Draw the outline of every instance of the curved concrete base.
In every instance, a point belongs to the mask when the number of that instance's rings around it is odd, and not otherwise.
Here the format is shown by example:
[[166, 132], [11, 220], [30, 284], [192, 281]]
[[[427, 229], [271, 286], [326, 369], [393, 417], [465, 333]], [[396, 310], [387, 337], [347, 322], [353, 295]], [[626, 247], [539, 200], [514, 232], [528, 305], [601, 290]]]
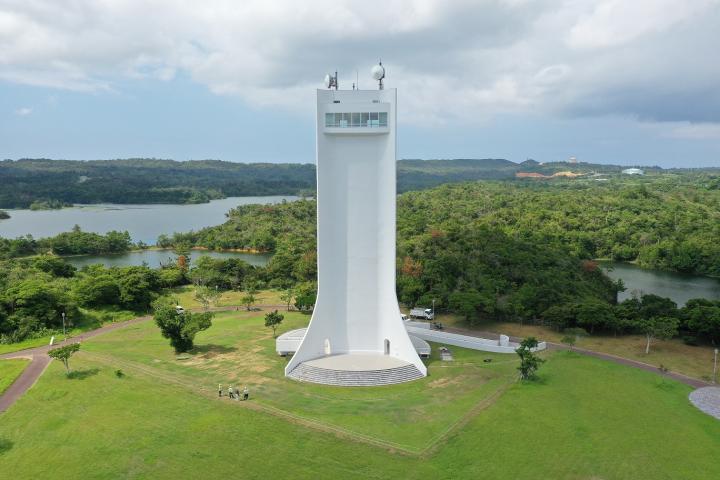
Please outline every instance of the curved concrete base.
[[699, 388], [690, 393], [689, 398], [693, 405], [705, 413], [714, 417], [720, 421], [720, 387], [715, 387], [709, 386], [705, 387]]
[[425, 377], [413, 364], [392, 356], [376, 354], [341, 354], [323, 357], [301, 363], [289, 373], [288, 377], [295, 380], [328, 385], [347, 386], [375, 386], [397, 384]]

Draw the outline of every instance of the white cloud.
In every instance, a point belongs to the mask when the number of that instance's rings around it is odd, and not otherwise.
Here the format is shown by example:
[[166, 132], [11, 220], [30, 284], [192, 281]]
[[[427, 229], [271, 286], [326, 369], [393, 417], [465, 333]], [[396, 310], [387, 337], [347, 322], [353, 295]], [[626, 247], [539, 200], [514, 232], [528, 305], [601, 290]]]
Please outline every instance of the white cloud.
[[688, 123], [684, 123], [672, 126], [667, 136], [675, 138], [702, 140], [720, 140], [720, 124], [716, 123], [702, 123], [698, 124]]
[[426, 123], [487, 120], [500, 113], [548, 113], [558, 115], [623, 115], [647, 121], [706, 123], [712, 125], [720, 123], [720, 67], [715, 51], [720, 41], [720, 0], [474, 0], [388, 0], [384, 1], [320, 0], [314, 2], [255, 0], [112, 0], [0, 0], [0, 79], [24, 84], [97, 92], [121, 89], [122, 81], [149, 77], [168, 82], [182, 73], [217, 94], [239, 96], [254, 107], [311, 108], [314, 88], [319, 88], [325, 72], [338, 68], [342, 87], [351, 84], [358, 68], [361, 88], [372, 87], [367, 70], [381, 56], [388, 69], [387, 86], [399, 87], [405, 121]]
[[27, 107], [23, 107], [15, 110], [14, 113], [19, 116], [27, 116], [31, 114], [32, 114], [32, 108]]
[[592, 12], [588, 14], [582, 14], [576, 23], [570, 28], [568, 43], [574, 48], [594, 48], [611, 47], [626, 44], [646, 34], [660, 33], [701, 13], [706, 9], [718, 3], [714, 0], [695, 0], [691, 1], [663, 0], [605, 0], [597, 3]]

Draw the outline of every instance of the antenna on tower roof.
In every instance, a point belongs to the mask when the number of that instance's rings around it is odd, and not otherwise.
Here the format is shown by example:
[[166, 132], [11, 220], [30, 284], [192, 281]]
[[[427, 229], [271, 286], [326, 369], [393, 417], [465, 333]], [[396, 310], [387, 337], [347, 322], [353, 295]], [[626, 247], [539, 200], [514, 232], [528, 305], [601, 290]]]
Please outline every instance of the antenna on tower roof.
[[338, 75], [336, 70], [334, 77], [333, 75], [328, 73], [325, 77], [324, 82], [326, 88], [330, 89], [334, 87], [336, 91], [338, 88]]
[[383, 79], [385, 78], [385, 69], [380, 60], [379, 64], [374, 66], [371, 70], [371, 74], [374, 79], [378, 81], [380, 90], [384, 89]]

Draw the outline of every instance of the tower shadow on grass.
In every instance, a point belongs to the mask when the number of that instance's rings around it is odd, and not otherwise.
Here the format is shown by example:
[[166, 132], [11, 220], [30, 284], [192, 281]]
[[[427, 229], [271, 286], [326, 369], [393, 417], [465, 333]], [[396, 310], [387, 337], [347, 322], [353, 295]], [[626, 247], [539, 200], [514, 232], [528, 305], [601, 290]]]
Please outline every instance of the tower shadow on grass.
[[194, 354], [211, 354], [213, 355], [229, 353], [237, 351], [237, 347], [228, 347], [220, 345], [212, 344], [208, 344], [206, 345], [198, 345], [193, 348], [189, 353]]
[[14, 442], [5, 438], [0, 438], [0, 455], [1, 455], [7, 452], [13, 448], [14, 444]]
[[70, 372], [67, 376], [68, 379], [83, 380], [89, 377], [94, 376], [98, 374], [100, 370], [97, 368], [93, 368], [91, 369], [79, 370]]

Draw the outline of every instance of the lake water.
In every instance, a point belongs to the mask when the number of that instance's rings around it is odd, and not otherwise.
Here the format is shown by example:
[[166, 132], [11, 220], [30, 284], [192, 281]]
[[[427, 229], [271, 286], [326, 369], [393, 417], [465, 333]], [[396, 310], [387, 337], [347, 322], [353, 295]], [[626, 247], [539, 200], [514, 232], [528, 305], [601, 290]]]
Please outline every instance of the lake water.
[[10, 219], [0, 220], [0, 237], [13, 238], [29, 234], [36, 238], [53, 236], [71, 230], [76, 223], [83, 231], [103, 233], [113, 230], [128, 231], [135, 242], [140, 241], [152, 245], [160, 234], [171, 234], [175, 232], [185, 232], [223, 223], [226, 219], [225, 215], [230, 209], [239, 205], [280, 203], [284, 200], [292, 201], [298, 198], [293, 196], [262, 196], [258, 197], [232, 197], [203, 204], [185, 205], [152, 204], [132, 205], [105, 204], [91, 205], [80, 205], [59, 210], [36, 211], [15, 209], [6, 210], [11, 215]]
[[618, 301], [630, 298], [634, 292], [657, 295], [670, 298], [682, 307], [690, 298], [703, 298], [715, 300], [720, 299], [720, 280], [704, 276], [691, 275], [646, 269], [641, 268], [632, 264], [615, 262], [602, 262], [602, 266], [607, 269], [608, 276], [613, 279], [622, 279], [626, 288], [626, 292], [619, 292]]
[[[172, 250], [163, 250], [149, 250], [108, 255], [89, 255], [66, 257], [67, 262], [78, 268], [85, 266], [99, 263], [109, 267], [114, 266], [135, 266], [147, 263], [149, 267], [154, 268], [158, 267], [162, 264], [173, 262], [176, 257]], [[266, 254], [257, 254], [237, 252], [219, 252], [200, 250], [192, 250], [190, 254], [192, 264], [202, 256], [209, 256], [213, 258], [238, 258], [252, 265], [258, 266], [262, 266], [266, 265], [272, 255]]]

